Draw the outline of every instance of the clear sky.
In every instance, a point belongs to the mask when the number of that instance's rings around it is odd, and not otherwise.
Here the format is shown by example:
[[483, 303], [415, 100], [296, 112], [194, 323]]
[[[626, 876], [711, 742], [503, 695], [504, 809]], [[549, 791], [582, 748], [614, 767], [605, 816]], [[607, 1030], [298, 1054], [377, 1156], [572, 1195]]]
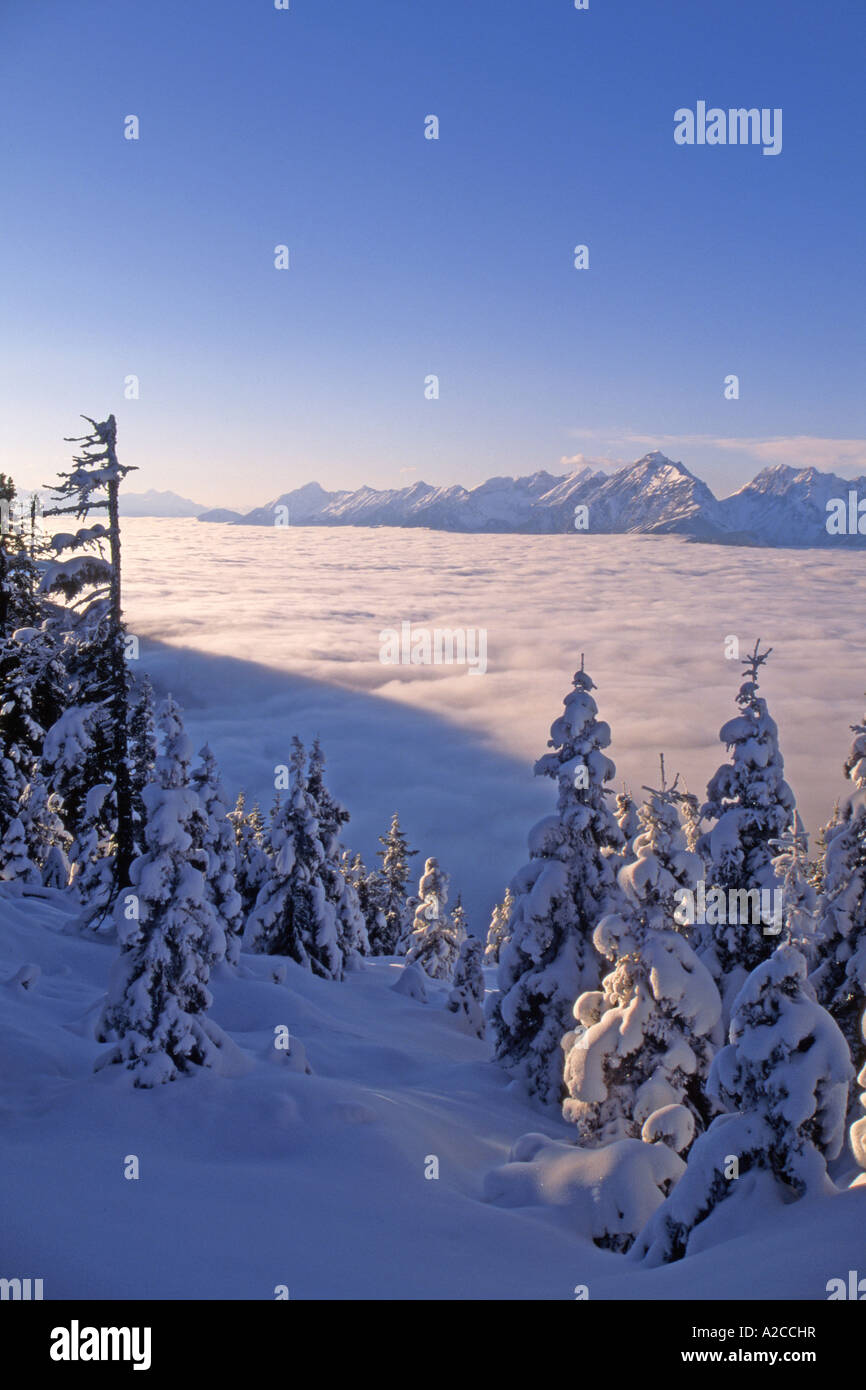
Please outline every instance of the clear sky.
[[[859, 0], [727, 0], [592, 0], [586, 12], [564, 0], [295, 0], [287, 12], [264, 0], [0, 0], [0, 184], [2, 465], [25, 486], [48, 480], [69, 459], [61, 436], [74, 432], [78, 413], [118, 415], [121, 458], [142, 468], [129, 486], [170, 488], [204, 503], [252, 506], [313, 478], [330, 488], [481, 481], [492, 474], [567, 470], [561, 459], [628, 461], [656, 446], [690, 466], [722, 494], [774, 461], [866, 472], [863, 290], [866, 6]], [[758, 146], [676, 146], [673, 112], [697, 104], [783, 109], [783, 152], [766, 157]], [[575, 244], [589, 245], [589, 270], [573, 268]], [[290, 270], [274, 269], [275, 245], [289, 245]], [[424, 399], [425, 376], [439, 375], [440, 399]], [[425, 116], [440, 118], [440, 140], [424, 139]], [[740, 399], [724, 399], [724, 378], [739, 376]], [[140, 399], [124, 400], [124, 379], [139, 377]], [[140, 139], [124, 139], [126, 116], [139, 117]]]

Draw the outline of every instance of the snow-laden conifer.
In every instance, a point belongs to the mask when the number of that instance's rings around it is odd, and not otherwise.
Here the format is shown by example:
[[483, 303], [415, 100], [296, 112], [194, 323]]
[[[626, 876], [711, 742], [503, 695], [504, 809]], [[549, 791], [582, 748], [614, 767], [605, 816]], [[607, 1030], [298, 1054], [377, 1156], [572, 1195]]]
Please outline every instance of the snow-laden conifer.
[[284, 954], [325, 979], [342, 978], [342, 957], [339, 945], [337, 911], [326, 891], [323, 879], [325, 852], [321, 841], [315, 803], [307, 787], [305, 750], [296, 736], [289, 767], [289, 789], [270, 830], [268, 874], [247, 921], [244, 936], [245, 944], [252, 950], [268, 954]]
[[842, 814], [839, 797], [834, 803], [830, 819], [823, 825], [819, 827], [814, 840], [814, 850], [808, 864], [807, 876], [820, 900], [824, 892], [825, 886], [825, 872], [827, 845], [840, 822]]
[[154, 778], [158, 746], [155, 723], [153, 688], [149, 679], [146, 675], [137, 688], [129, 713], [129, 754], [134, 835], [134, 843], [138, 853], [144, 846], [145, 812], [143, 794], [144, 789]]
[[667, 788], [662, 760], [660, 789], [647, 788], [648, 796], [639, 813], [640, 829], [633, 841], [634, 860], [618, 872], [624, 898], [623, 911], [602, 917], [594, 933], [596, 948], [614, 965], [599, 990], [581, 994], [573, 1010], [579, 1026], [564, 1037], [565, 1081], [569, 1096], [562, 1109], [566, 1118], [576, 1123], [580, 1145], [594, 1147], [627, 1138], [664, 1139], [682, 1153], [705, 1124], [708, 1115], [703, 1090], [713, 1053], [710, 1037], [719, 1020], [721, 1004], [715, 982], [677, 926], [675, 917], [683, 888], [692, 893], [704, 870], [699, 858], [688, 850], [679, 814], [677, 784]]
[[808, 838], [798, 813], [795, 809], [790, 829], [780, 838], [770, 843], [774, 851], [773, 868], [779, 887], [781, 910], [777, 924], [780, 930], [776, 943], [793, 945], [803, 954], [810, 969], [815, 964], [817, 945], [817, 895], [809, 877]]
[[201, 802], [202, 814], [195, 822], [194, 839], [206, 856], [206, 884], [208, 895], [216, 911], [225, 939], [224, 956], [229, 965], [237, 965], [240, 952], [240, 935], [243, 928], [241, 899], [236, 886], [237, 855], [233, 828], [226, 812], [225, 795], [215, 758], [209, 746], [205, 745], [199, 752], [200, 763], [192, 774], [192, 785]]
[[819, 906], [818, 934], [820, 958], [812, 977], [819, 999], [837, 1021], [848, 1043], [855, 1069], [859, 1074], [866, 1065], [866, 1046], [861, 1027], [866, 987], [866, 720], [853, 726], [854, 739], [843, 769], [852, 786], [852, 792], [842, 804], [837, 822], [828, 828], [824, 870], [824, 891]]
[[483, 962], [487, 965], [498, 965], [502, 949], [511, 936], [511, 918], [514, 906], [514, 898], [509, 884], [502, 902], [496, 904], [492, 913], [487, 935]]
[[189, 781], [190, 743], [183, 731], [180, 709], [169, 696], [161, 709], [158, 723], [164, 747], [156, 762], [156, 780], [143, 790], [146, 814], [145, 851], [132, 862], [129, 889], [116, 902], [113, 910], [121, 951], [111, 971], [99, 1037], [114, 1044], [98, 1065], [121, 1065], [133, 1073], [135, 1086], [148, 1087], [170, 1081], [200, 1066], [216, 1066], [225, 1035], [205, 1016], [212, 1002], [208, 987], [209, 963], [222, 958], [226, 948], [223, 930], [207, 891], [204, 872], [195, 855], [195, 827], [202, 814], [201, 801]]
[[679, 805], [687, 849], [693, 853], [698, 853], [698, 846], [701, 836], [701, 808], [698, 798], [684, 787], [680, 796]]
[[564, 712], [552, 725], [549, 746], [554, 749], [536, 762], [535, 774], [551, 777], [559, 788], [556, 811], [535, 825], [529, 836], [530, 862], [512, 880], [514, 907], [511, 917], [511, 938], [501, 951], [498, 978], [499, 993], [490, 1012], [497, 1058], [531, 1094], [545, 1104], [558, 1104], [564, 1097], [562, 1039], [573, 1025], [573, 1005], [579, 994], [598, 988], [601, 962], [591, 938], [600, 917], [622, 904], [609, 853], [623, 849], [623, 838], [607, 800], [606, 785], [615, 777], [615, 766], [602, 750], [610, 744], [610, 726], [597, 718], [597, 706], [591, 692], [595, 687], [582, 665], [564, 702]]
[[689, 1252], [689, 1237], [715, 1210], [739, 1192], [747, 1173], [764, 1173], [784, 1200], [834, 1191], [825, 1165], [839, 1154], [843, 1141], [848, 1086], [853, 1073], [845, 1040], [832, 1018], [818, 1002], [808, 981], [806, 960], [794, 946], [783, 945], [751, 972], [734, 1002], [729, 1043], [713, 1060], [708, 1092], [723, 1112], [692, 1147], [685, 1173], [664, 1204], [651, 1217], [632, 1254], [655, 1265], [679, 1259]]
[[630, 861], [633, 856], [631, 850], [633, 840], [640, 831], [640, 824], [637, 806], [630, 789], [624, 783], [622, 789], [616, 796], [615, 809], [614, 815], [624, 841], [624, 847], [619, 860], [623, 864]]
[[311, 750], [309, 764], [308, 789], [314, 804], [324, 856], [321, 874], [327, 897], [334, 907], [337, 921], [338, 943], [344, 969], [358, 969], [361, 957], [370, 954], [366, 923], [354, 882], [344, 874], [342, 864], [343, 850], [340, 840], [343, 827], [350, 821], [350, 814], [331, 794], [324, 780], [325, 759], [319, 740], [315, 738]]
[[[105, 741], [104, 763], [88, 781], [88, 788], [98, 782], [109, 782], [112, 829], [112, 900], [128, 882], [130, 865], [136, 849], [132, 783], [128, 743], [131, 678], [126, 657], [126, 635], [122, 615], [119, 489], [132, 467], [120, 463], [117, 453], [117, 423], [111, 414], [102, 423], [83, 415], [92, 429], [84, 436], [67, 440], [81, 448], [68, 471], [62, 471], [54, 488], [54, 504], [46, 510], [46, 516], [73, 514], [90, 525], [52, 536], [51, 546], [56, 558], [45, 567], [40, 588], [46, 596], [62, 595], [71, 606], [81, 638], [78, 667], [79, 692], [76, 705], [97, 705], [103, 713], [102, 729]], [[108, 510], [108, 522], [90, 520], [92, 511]]]
[[245, 791], [241, 790], [233, 810], [227, 814], [234, 832], [236, 848], [236, 886], [242, 900], [242, 914], [244, 923], [256, 902], [259, 892], [269, 873], [265, 819], [257, 802], [247, 812]]
[[60, 812], [60, 802], [56, 794], [50, 794], [41, 773], [41, 768], [37, 766], [22, 795], [19, 807], [19, 817], [24, 827], [29, 857], [41, 869], [46, 886], [61, 888], [67, 886], [70, 870], [68, 855], [71, 837], [64, 828]]
[[376, 852], [383, 864], [377, 875], [379, 882], [375, 895], [385, 921], [385, 929], [376, 933], [375, 943], [371, 937], [371, 949], [374, 955], [396, 955], [414, 920], [414, 911], [409, 910], [407, 890], [411, 871], [409, 860], [419, 852], [408, 847], [408, 839], [400, 826], [398, 813], [394, 812], [387, 835], [378, 837], [383, 848]]
[[[864, 1066], [857, 1078], [859, 1090], [855, 1098], [859, 1104], [854, 1106], [855, 1114], [859, 1116], [851, 1126], [850, 1139], [852, 1151], [859, 1167], [864, 1170], [862, 1175], [856, 1181], [856, 1185], [866, 1185], [866, 1115], [860, 1115], [860, 1107], [866, 1112], [866, 1066]], [[861, 1032], [862, 1038], [866, 1043], [866, 1010], [861, 1020]]]
[[113, 882], [113, 831], [116, 823], [110, 806], [112, 787], [110, 783], [97, 783], [88, 790], [78, 822], [78, 830], [71, 847], [71, 872], [70, 881], [85, 909], [82, 922], [91, 930], [106, 934], [114, 929], [112, 915], [106, 911], [111, 897]]
[[0, 641], [0, 784], [0, 836], [11, 819], [17, 817], [25, 787], [45, 772], [40, 766], [47, 729], [54, 723], [63, 707], [65, 678], [63, 666], [63, 643], [54, 623], [47, 619], [39, 628], [16, 629]]
[[21, 885], [34, 885], [43, 883], [39, 868], [30, 857], [25, 830], [20, 818], [15, 817], [10, 822], [0, 843], [0, 880], [17, 883]]
[[[104, 712], [98, 704], [69, 704], [46, 732], [42, 749], [42, 770], [47, 782], [62, 804], [64, 826], [78, 845], [85, 834], [85, 826], [93, 814], [92, 802], [88, 813], [88, 798], [93, 788], [100, 785], [110, 789], [110, 783], [100, 780], [100, 768], [104, 767], [105, 729]], [[107, 838], [111, 818], [100, 816], [100, 828]], [[77, 857], [78, 850], [73, 846], [73, 858]]]
[[[707, 883], [727, 893], [731, 890], [773, 890], [779, 888], [773, 867], [774, 850], [771, 842], [782, 837], [790, 824], [796, 802], [784, 776], [784, 763], [779, 748], [777, 728], [759, 691], [758, 676], [772, 649], [761, 652], [758, 641], [745, 663], [744, 680], [736, 698], [741, 712], [722, 727], [719, 738], [731, 752], [731, 761], [721, 766], [710, 781], [702, 816], [716, 823], [700, 839], [697, 846], [707, 868]], [[732, 922], [726, 919], [704, 929], [700, 955], [719, 983], [727, 1019], [729, 1002], [749, 972], [775, 948], [772, 936], [765, 935], [761, 922]]]
[[463, 923], [457, 915], [451, 916], [446, 911], [449, 883], [448, 877], [441, 869], [436, 858], [431, 857], [426, 860], [424, 872], [419, 881], [418, 895], [419, 901], [406, 955], [407, 964], [414, 964], [421, 968], [430, 978], [447, 982], [451, 980], [465, 934]]
[[38, 569], [36, 561], [35, 508], [31, 505], [32, 522], [29, 541], [22, 521], [25, 508], [19, 499], [14, 481], [4, 473], [0, 473], [0, 645], [18, 628], [33, 626], [40, 621], [41, 605], [38, 594]]
[[341, 870], [347, 881], [351, 883], [357, 895], [360, 908], [364, 919], [370, 956], [390, 954], [385, 948], [388, 936], [388, 926], [383, 908], [384, 886], [381, 876], [377, 871], [368, 869], [359, 853], [352, 854], [348, 851], [344, 851], [341, 858]]
[[476, 938], [467, 936], [460, 949], [460, 954], [454, 971], [453, 982], [447, 1005], [448, 1009], [456, 1014], [465, 1030], [480, 1038], [484, 1037], [485, 1030], [484, 1007], [484, 982], [482, 968], [482, 943]]

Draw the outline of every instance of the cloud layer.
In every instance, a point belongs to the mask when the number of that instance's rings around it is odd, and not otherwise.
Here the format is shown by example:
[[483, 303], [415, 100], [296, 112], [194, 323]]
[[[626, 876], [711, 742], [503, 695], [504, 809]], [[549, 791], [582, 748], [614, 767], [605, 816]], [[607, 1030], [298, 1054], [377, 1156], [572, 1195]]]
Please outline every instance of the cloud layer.
[[[811, 830], [824, 821], [845, 784], [840, 772], [853, 721], [863, 714], [866, 662], [862, 632], [866, 579], [862, 555], [700, 546], [672, 538], [617, 536], [466, 536], [422, 531], [204, 526], [192, 521], [128, 521], [125, 525], [126, 607], [131, 629], [142, 638], [143, 662], [187, 701], [196, 737], [210, 737], [234, 791], [242, 782], [271, 802], [273, 762], [286, 761], [291, 733], [323, 735], [335, 787], [353, 810], [352, 840], [369, 856], [392, 809], [399, 808], [424, 853], [438, 853], [479, 917], [523, 859], [526, 832], [550, 796], [531, 772], [584, 651], [603, 718], [611, 724], [618, 775], [636, 789], [657, 778], [659, 752], [699, 795], [724, 754], [717, 730], [733, 713], [741, 666], [725, 657], [726, 638], [736, 636], [745, 651], [758, 636], [774, 648], [763, 687], [779, 727], [787, 774]], [[379, 633], [405, 621], [416, 627], [487, 629], [487, 674], [473, 677], [463, 668], [382, 665]]]

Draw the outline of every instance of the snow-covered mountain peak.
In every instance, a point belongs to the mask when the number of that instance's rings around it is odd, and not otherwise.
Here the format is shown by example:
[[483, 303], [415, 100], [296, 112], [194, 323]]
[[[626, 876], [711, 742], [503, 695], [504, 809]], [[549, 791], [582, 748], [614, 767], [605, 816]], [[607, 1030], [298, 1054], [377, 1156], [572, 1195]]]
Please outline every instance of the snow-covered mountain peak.
[[[308, 483], [230, 524], [273, 524], [275, 506], [287, 505], [291, 524], [418, 527], [472, 533], [574, 533], [577, 529], [605, 533], [675, 533], [693, 540], [789, 546], [826, 546], [838, 539], [826, 533], [827, 502], [855, 490], [866, 498], [866, 479], [847, 480], [811, 467], [797, 469], [781, 462], [769, 466], [738, 491], [722, 501], [681, 462], [672, 460], [660, 450], [654, 450], [610, 473], [585, 465], [574, 473], [558, 476], [541, 469], [524, 476], [496, 475], [468, 489], [456, 484], [436, 487], [420, 479], [403, 488], [379, 491], [372, 487], [329, 493], [317, 483]], [[846, 537], [847, 544], [866, 545], [866, 538], [855, 534]], [[576, 527], [576, 518], [587, 523]]]

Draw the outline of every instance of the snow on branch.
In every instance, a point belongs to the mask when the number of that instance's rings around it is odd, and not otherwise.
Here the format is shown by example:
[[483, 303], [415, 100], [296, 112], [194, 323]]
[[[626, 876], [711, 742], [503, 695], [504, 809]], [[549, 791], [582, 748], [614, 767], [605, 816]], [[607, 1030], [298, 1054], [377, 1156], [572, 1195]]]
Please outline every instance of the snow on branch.
[[98, 523], [93, 526], [80, 528], [76, 533], [58, 533], [51, 538], [50, 547], [57, 555], [68, 549], [80, 549], [86, 546], [96, 544], [108, 538], [109, 534], [108, 529], [102, 523]]
[[101, 557], [89, 555], [48, 563], [39, 587], [42, 594], [60, 592], [69, 600], [88, 587], [108, 585], [111, 579], [111, 565]]

